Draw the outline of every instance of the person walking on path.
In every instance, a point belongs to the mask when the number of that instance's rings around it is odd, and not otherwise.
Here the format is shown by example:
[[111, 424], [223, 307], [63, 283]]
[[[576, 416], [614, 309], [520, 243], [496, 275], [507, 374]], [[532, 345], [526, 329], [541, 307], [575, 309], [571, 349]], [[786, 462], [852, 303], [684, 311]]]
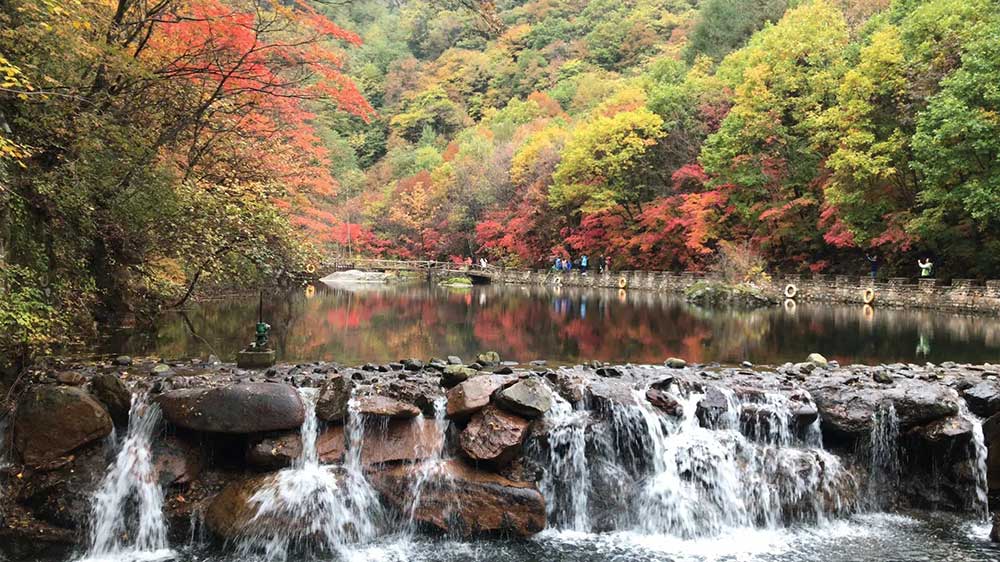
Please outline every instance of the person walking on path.
[[585, 253], [581, 258], [580, 262], [581, 274], [586, 275], [588, 268], [588, 257]]
[[866, 257], [870, 264], [871, 270], [871, 274], [870, 272], [872, 282], [874, 282], [876, 278], [878, 271], [879, 267], [879, 263], [878, 256], [873, 254], [867, 254]]
[[921, 270], [920, 277], [923, 278], [930, 278], [932, 274], [933, 267], [933, 263], [928, 257], [923, 259], [918, 259], [918, 266]]

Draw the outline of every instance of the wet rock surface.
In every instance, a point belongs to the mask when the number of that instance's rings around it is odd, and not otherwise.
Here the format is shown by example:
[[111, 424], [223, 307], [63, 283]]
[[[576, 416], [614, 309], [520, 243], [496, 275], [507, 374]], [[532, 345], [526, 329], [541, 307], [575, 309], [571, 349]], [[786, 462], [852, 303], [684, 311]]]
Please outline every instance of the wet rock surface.
[[235, 434], [241, 434], [300, 428], [304, 420], [305, 411], [300, 397], [293, 386], [285, 384], [259, 383], [239, 383], [221, 387], [175, 390], [162, 394], [158, 400], [166, 419], [176, 426], [195, 431]]
[[106, 409], [92, 396], [80, 388], [63, 386], [37, 386], [24, 393], [18, 403], [13, 426], [15, 447], [26, 464], [37, 467], [55, 462], [76, 449], [109, 435], [112, 429], [112, 420]]
[[501, 465], [509, 462], [519, 450], [525, 439], [530, 423], [527, 419], [504, 411], [494, 406], [490, 405], [475, 414], [460, 436], [460, 445], [463, 452], [472, 460], [489, 462]]
[[[515, 482], [496, 474], [476, 469], [458, 460], [443, 462], [439, 469], [429, 476], [430, 484], [421, 495], [413, 511], [416, 520], [444, 531], [467, 535], [500, 533], [527, 537], [545, 529], [546, 519], [545, 502], [543, 496], [532, 484]], [[404, 509], [414, 503], [412, 493], [414, 480], [421, 477], [417, 468], [412, 465], [405, 465], [372, 474], [373, 485], [397, 508]]]
[[[864, 455], [879, 405], [892, 404], [899, 421], [901, 454], [908, 459], [900, 475], [898, 504], [965, 510], [976, 471], [971, 463], [976, 427], [962, 408], [987, 419], [983, 424], [990, 489], [1000, 490], [1000, 415], [995, 408], [995, 366], [943, 365], [839, 366], [834, 360], [767, 367], [683, 364], [649, 366], [593, 364], [587, 366], [550, 368], [540, 364], [527, 369], [503, 363], [496, 354], [482, 354], [472, 366], [455, 361], [415, 360], [352, 369], [326, 363], [278, 365], [267, 371], [243, 371], [230, 364], [131, 360], [91, 365], [60, 365], [35, 373], [19, 399], [13, 426], [18, 480], [0, 472], [12, 491], [0, 499], [0, 518], [12, 513], [25, 520], [22, 533], [71, 531], [65, 540], [78, 540], [94, 493], [116, 451], [107, 439], [113, 424], [126, 425], [131, 394], [145, 392], [164, 409], [152, 452], [157, 479], [167, 493], [167, 519], [184, 523], [203, 508], [207, 527], [222, 540], [238, 537], [253, 520], [252, 495], [303, 453], [300, 432], [306, 411], [298, 388], [316, 388], [317, 452], [320, 462], [337, 472], [357, 445], [363, 469], [387, 505], [408, 516], [415, 478], [424, 478], [420, 503], [413, 511], [414, 520], [436, 529], [468, 535], [501, 533], [528, 536], [546, 527], [546, 507], [540, 488], [552, 467], [531, 449], [567, 445], [565, 427], [557, 425], [555, 415], [572, 415], [581, 432], [592, 498], [588, 512], [592, 529], [620, 529], [620, 515], [634, 505], [651, 467], [651, 446], [642, 411], [669, 425], [684, 415], [685, 404], [696, 409], [696, 423], [709, 428], [731, 425], [752, 438], [771, 435], [786, 421], [798, 439], [819, 428], [826, 446], [864, 479]], [[794, 450], [781, 460], [796, 479], [816, 478], [811, 468], [828, 462]], [[813, 505], [790, 503], [781, 507], [791, 512], [808, 511]], [[433, 418], [446, 398], [446, 419]], [[428, 472], [423, 463], [433, 463], [441, 469]], [[775, 417], [778, 405], [788, 418]]]

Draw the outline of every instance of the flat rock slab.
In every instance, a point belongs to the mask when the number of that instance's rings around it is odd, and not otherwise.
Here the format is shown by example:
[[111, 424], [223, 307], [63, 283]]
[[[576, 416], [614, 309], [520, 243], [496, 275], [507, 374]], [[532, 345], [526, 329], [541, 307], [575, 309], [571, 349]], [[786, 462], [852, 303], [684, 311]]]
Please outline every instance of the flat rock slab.
[[408, 419], [390, 420], [386, 426], [385, 431], [373, 431], [367, 432], [362, 443], [361, 460], [363, 464], [368, 465], [402, 461], [411, 462], [430, 458], [436, 456], [444, 445], [444, 432], [434, 421], [421, 418]]
[[407, 512], [414, 501], [414, 483], [423, 480], [418, 501], [412, 512], [414, 519], [447, 532], [453, 532], [467, 536], [486, 534], [503, 533], [526, 537], [542, 531], [546, 523], [545, 497], [531, 484], [511, 481], [499, 475], [475, 469], [458, 460], [444, 461], [431, 469], [417, 465], [401, 465], [371, 474], [372, 484], [388, 502], [403, 512]]
[[380, 395], [370, 395], [361, 397], [357, 401], [356, 412], [365, 416], [387, 417], [393, 419], [398, 419], [413, 418], [421, 414], [421, 410], [412, 404], [386, 396]]
[[510, 412], [532, 419], [540, 417], [552, 407], [552, 394], [547, 385], [538, 378], [528, 378], [500, 391], [497, 397], [497, 402], [500, 407]]
[[52, 462], [76, 449], [110, 434], [113, 426], [111, 418], [104, 406], [88, 393], [77, 387], [45, 385], [33, 387], [22, 395], [19, 401], [13, 427], [15, 447], [26, 464], [37, 468]]
[[268, 383], [241, 383], [217, 388], [175, 390], [162, 394], [158, 400], [165, 418], [175, 426], [196, 431], [231, 434], [240, 434], [297, 429], [303, 424], [305, 413], [304, 405], [297, 391], [291, 385]]
[[899, 419], [900, 427], [904, 430], [957, 414], [959, 410], [959, 396], [954, 390], [943, 385], [910, 379], [901, 379], [890, 387], [874, 383], [870, 379], [847, 375], [834, 375], [829, 377], [808, 379], [806, 386], [816, 403], [825, 432], [829, 429], [837, 433], [858, 437], [865, 435], [872, 429], [873, 415], [881, 402], [888, 401], [892, 403]]

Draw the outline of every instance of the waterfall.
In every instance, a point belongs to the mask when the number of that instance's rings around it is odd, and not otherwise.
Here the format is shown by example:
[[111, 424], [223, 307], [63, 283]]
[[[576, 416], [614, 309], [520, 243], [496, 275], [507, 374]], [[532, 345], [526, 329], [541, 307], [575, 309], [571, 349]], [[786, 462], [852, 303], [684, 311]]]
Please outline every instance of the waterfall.
[[[607, 427], [595, 434], [583, 412], [573, 410], [569, 404], [557, 398], [545, 418], [547, 426], [546, 472], [539, 486], [546, 497], [551, 527], [577, 531], [593, 531], [598, 527], [592, 516], [596, 502], [606, 502], [609, 494], [622, 496], [621, 511], [610, 523], [611, 528], [655, 535], [667, 535], [686, 539], [723, 534], [727, 530], [756, 527], [775, 528], [794, 523], [820, 521], [851, 510], [856, 483], [837, 457], [824, 450], [816, 422], [799, 431], [792, 400], [780, 393], [753, 393], [741, 399], [729, 387], [710, 387], [701, 392], [685, 392], [673, 384], [667, 392], [678, 401], [677, 415], [666, 414], [647, 402], [645, 388], [633, 389], [632, 404], [613, 403], [609, 407]], [[595, 480], [595, 466], [616, 465], [613, 474], [637, 474], [639, 479], [629, 491], [627, 483]]]
[[[417, 523], [416, 518], [422, 494], [430, 482], [432, 477], [447, 478], [447, 474], [441, 470], [442, 462], [446, 460], [443, 438], [440, 444], [434, 451], [417, 451], [419, 456], [429, 455], [417, 465], [417, 474], [411, 485], [411, 500], [408, 510], [408, 530], [413, 534], [416, 530]], [[434, 426], [433, 430], [444, 436], [449, 423], [446, 417], [447, 398], [441, 395], [433, 403], [435, 418], [430, 422], [421, 417], [418, 422], [423, 429], [426, 424], [430, 423]]]
[[885, 509], [893, 503], [899, 484], [901, 469], [899, 454], [899, 423], [895, 407], [891, 401], [887, 400], [878, 405], [872, 416], [872, 426], [869, 437], [868, 482], [867, 502], [870, 509]]
[[972, 455], [971, 460], [975, 475], [975, 496], [971, 506], [972, 510], [984, 521], [989, 520], [987, 458], [988, 451], [985, 441], [982, 425], [982, 420], [970, 412], [964, 400], [960, 404], [960, 415], [972, 425], [972, 440], [970, 445]]
[[557, 528], [585, 532], [591, 530], [588, 508], [588, 500], [591, 492], [589, 462], [586, 456], [586, 440], [588, 412], [576, 409], [557, 393], [553, 393], [553, 403], [544, 420], [548, 426], [544, 476], [539, 483], [539, 489], [547, 499], [546, 506], [549, 523]]
[[372, 539], [376, 532], [376, 522], [380, 507], [376, 493], [365, 478], [361, 462], [361, 446], [364, 436], [364, 419], [357, 411], [354, 399], [349, 402], [346, 457], [343, 466], [324, 466], [320, 464], [316, 443], [319, 429], [315, 413], [317, 390], [303, 387], [300, 391], [306, 407], [305, 421], [301, 429], [302, 453], [292, 466], [276, 474], [271, 481], [256, 492], [251, 499], [257, 510], [248, 527], [253, 531], [237, 544], [237, 552], [244, 557], [262, 555], [266, 560], [285, 561], [297, 550], [311, 553], [344, 552], [351, 544]]
[[175, 554], [168, 548], [166, 524], [163, 515], [163, 493], [158, 483], [152, 460], [151, 440], [160, 418], [159, 405], [147, 403], [145, 395], [133, 395], [127, 433], [115, 460], [94, 496], [92, 506], [90, 547], [85, 557], [87, 561], [108, 560], [132, 561], [170, 560]]

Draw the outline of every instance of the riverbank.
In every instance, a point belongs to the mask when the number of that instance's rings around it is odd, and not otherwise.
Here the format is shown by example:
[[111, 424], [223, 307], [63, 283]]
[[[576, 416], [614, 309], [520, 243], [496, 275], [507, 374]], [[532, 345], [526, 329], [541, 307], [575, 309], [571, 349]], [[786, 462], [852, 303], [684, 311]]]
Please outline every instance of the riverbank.
[[[467, 536], [530, 536], [549, 528], [604, 532], [633, 529], [643, 517], [663, 518], [661, 532], [703, 537], [722, 531], [717, 522], [753, 527], [762, 517], [780, 525], [879, 509], [913, 508], [973, 512], [985, 509], [986, 492], [1000, 492], [1000, 462], [986, 450], [1000, 451], [1000, 365], [942, 365], [840, 366], [815, 356], [801, 363], [767, 367], [700, 366], [673, 359], [660, 366], [594, 364], [560, 369], [504, 363], [488, 352], [465, 364], [460, 358], [345, 367], [330, 363], [284, 364], [260, 373], [221, 363], [132, 361], [129, 357], [89, 365], [55, 363], [32, 372], [12, 417], [10, 464], [3, 473], [3, 538], [80, 545], [93, 525], [91, 506], [97, 490], [131, 497], [135, 486], [109, 491], [107, 471], [136, 451], [138, 425], [147, 428], [147, 477], [164, 494], [159, 505], [165, 534], [178, 540], [203, 521], [212, 537], [256, 549], [261, 539], [302, 523], [304, 505], [260, 502], [283, 478], [303, 479], [333, 494], [339, 480], [366, 497], [332, 497], [328, 523], [365, 520], [372, 537], [391, 522]], [[723, 495], [720, 504], [707, 507], [652, 495], [644, 481], [675, 478], [662, 456], [665, 446], [701, 468], [697, 488]], [[683, 446], [671, 439], [688, 431], [695, 440]], [[325, 540], [294, 531], [295, 542]], [[728, 462], [734, 472], [721, 474], [710, 466]], [[744, 486], [769, 497], [742, 498]], [[677, 509], [688, 510], [680, 528]], [[669, 488], [692, 486], [676, 480]]]
[[[970, 279], [953, 279], [948, 285], [936, 279], [914, 279], [902, 278], [880, 279], [873, 283], [869, 277], [837, 275], [787, 275], [773, 275], [770, 280], [759, 287], [775, 298], [784, 300], [788, 294], [794, 293], [794, 301], [841, 303], [863, 305], [871, 298], [871, 306], [932, 309], [996, 315], [1000, 313], [1000, 280], [977, 281]], [[557, 273], [546, 271], [524, 271], [499, 269], [491, 274], [491, 282], [509, 284], [587, 287], [683, 293], [696, 283], [704, 281], [722, 281], [709, 274], [642, 271], [627, 271], [608, 273], [589, 272], [585, 276], [579, 272]], [[865, 295], [870, 288], [872, 295]], [[789, 285], [795, 288], [789, 292]]]

